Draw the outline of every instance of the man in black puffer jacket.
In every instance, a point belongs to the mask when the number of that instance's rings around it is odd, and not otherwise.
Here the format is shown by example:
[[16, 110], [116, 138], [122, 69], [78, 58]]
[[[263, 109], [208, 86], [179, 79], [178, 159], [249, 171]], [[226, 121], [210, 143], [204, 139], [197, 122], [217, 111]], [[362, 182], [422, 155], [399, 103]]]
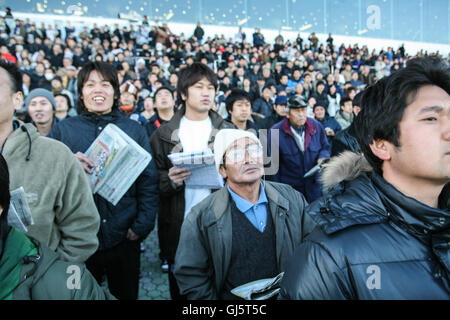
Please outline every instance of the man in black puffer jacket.
[[[129, 299], [136, 300], [138, 296], [140, 264], [140, 242], [153, 230], [159, 202], [158, 181], [158, 173], [153, 159], [115, 206], [96, 193], [94, 197], [101, 220], [98, 251], [86, 261], [86, 265], [99, 283], [106, 273], [110, 292], [119, 299]], [[80, 72], [78, 77], [79, 107], [79, 116], [64, 120], [53, 128], [48, 137], [57, 139], [68, 146], [82, 164], [86, 172], [90, 173], [93, 163], [83, 154], [106, 126], [111, 122], [116, 125], [148, 152], [151, 153], [149, 141], [146, 131], [139, 123], [122, 116], [118, 112], [119, 85], [116, 70], [109, 64], [98, 62], [91, 62], [86, 64]]]
[[318, 226], [297, 249], [291, 260], [281, 284], [281, 297], [285, 299], [450, 299], [450, 215], [448, 205], [448, 187], [444, 189], [450, 180], [450, 70], [441, 61], [429, 58], [418, 58], [409, 62], [407, 67], [380, 81], [365, 91], [362, 97], [362, 110], [355, 121], [356, 135], [364, 155], [346, 152], [330, 161], [322, 176], [323, 183], [329, 190], [328, 194], [311, 205], [307, 210]]

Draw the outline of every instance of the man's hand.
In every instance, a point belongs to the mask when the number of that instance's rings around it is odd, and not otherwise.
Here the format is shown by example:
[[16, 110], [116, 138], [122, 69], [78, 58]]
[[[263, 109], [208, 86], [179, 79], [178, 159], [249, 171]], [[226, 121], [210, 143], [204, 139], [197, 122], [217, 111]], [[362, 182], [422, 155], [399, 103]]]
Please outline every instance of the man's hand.
[[325, 127], [325, 131], [327, 135], [328, 136], [335, 136], [335, 134], [334, 130], [331, 130], [333, 129], [327, 127], [326, 129]]
[[168, 176], [169, 178], [177, 187], [182, 186], [184, 180], [188, 178], [191, 174], [192, 173], [185, 170], [187, 169], [183, 168], [179, 168], [173, 167], [169, 169]]
[[137, 234], [133, 232], [131, 228], [129, 228], [127, 234], [127, 239], [133, 241], [135, 241], [139, 239], [139, 235], [137, 235]]
[[94, 163], [87, 157], [82, 153], [81, 152], [77, 152], [75, 155], [75, 156], [80, 162], [83, 168], [86, 173], [91, 174], [92, 170], [90, 170], [94, 167]]

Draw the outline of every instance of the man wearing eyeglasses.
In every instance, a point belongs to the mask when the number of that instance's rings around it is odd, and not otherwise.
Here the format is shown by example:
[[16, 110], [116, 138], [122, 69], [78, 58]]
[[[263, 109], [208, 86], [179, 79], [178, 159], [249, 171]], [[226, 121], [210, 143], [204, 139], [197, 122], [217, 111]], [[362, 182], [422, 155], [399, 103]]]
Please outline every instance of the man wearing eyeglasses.
[[257, 280], [274, 277], [285, 270], [286, 263], [304, 236], [310, 233], [314, 224], [305, 211], [306, 201], [302, 194], [287, 185], [264, 181], [263, 152], [261, 143], [253, 133], [236, 129], [222, 129], [217, 133], [214, 143], [215, 166], [227, 184], [192, 208], [183, 223], [175, 260], [175, 276], [181, 293], [191, 299], [233, 300], [239, 298], [231, 293], [232, 288]]

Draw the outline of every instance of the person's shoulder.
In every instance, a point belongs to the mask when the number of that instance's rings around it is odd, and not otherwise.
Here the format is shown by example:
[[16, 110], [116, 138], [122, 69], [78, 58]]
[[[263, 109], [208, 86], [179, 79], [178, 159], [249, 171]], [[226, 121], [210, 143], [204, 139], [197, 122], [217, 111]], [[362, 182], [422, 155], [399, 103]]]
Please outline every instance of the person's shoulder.
[[115, 125], [116, 125], [123, 130], [126, 131], [130, 130], [138, 132], [143, 132], [145, 131], [144, 126], [140, 124], [137, 120], [131, 119], [124, 117], [120, 117], [116, 120]]
[[[372, 184], [368, 174], [362, 173], [352, 180], [337, 183], [344, 178], [345, 169], [338, 165], [332, 163], [330, 167], [326, 168], [323, 174], [322, 183], [327, 187], [327, 194], [308, 205], [306, 209], [308, 213], [327, 237], [335, 236], [373, 225], [378, 225], [387, 221], [388, 214], [377, 192], [376, 187]], [[334, 174], [337, 176], [331, 176], [330, 169], [341, 172]], [[351, 179], [349, 175], [347, 179]], [[354, 168], [353, 170], [359, 170]], [[336, 184], [332, 181], [336, 181]]]
[[283, 119], [273, 125], [270, 129], [270, 130], [277, 129], [281, 129], [281, 128], [283, 125], [286, 118], [283, 118]]
[[82, 123], [86, 123], [88, 122], [84, 120], [82, 116], [78, 115], [74, 116], [69, 116], [57, 122], [55, 126], [60, 127], [58, 128], [71, 127]]
[[316, 134], [320, 134], [320, 128], [323, 132], [324, 128], [324, 127], [322, 123], [314, 118], [310, 117], [308, 117], [307, 120], [310, 121], [311, 124], [317, 129]]
[[229, 193], [226, 185], [218, 190], [213, 192], [204, 199], [194, 206], [193, 206], [186, 219], [192, 221], [190, 222], [197, 221], [202, 225], [208, 225], [221, 218], [227, 207], [229, 203]]
[[[385, 219], [382, 220], [352, 221], [348, 219], [345, 221], [335, 221], [337, 229], [331, 232], [330, 229], [321, 225], [316, 225], [315, 229], [305, 238], [304, 242], [309, 242], [326, 251], [340, 266], [344, 266], [348, 263], [355, 264], [392, 262], [410, 260], [419, 260], [423, 259], [423, 255], [420, 250], [410, 250], [419, 246], [419, 240], [415, 238], [406, 232], [395, 227]], [[310, 213], [307, 208], [308, 215]]]
[[292, 195], [300, 195], [301, 197], [301, 193], [295, 190], [294, 188], [287, 184], [271, 181], [265, 181], [264, 184], [265, 189], [272, 188], [274, 189], [282, 196], [288, 197]]
[[105, 291], [97, 285], [94, 279], [84, 264], [60, 260], [57, 254], [44, 245], [34, 240], [38, 247], [39, 259], [33, 277], [35, 279], [32, 291], [34, 295], [32, 299], [60, 299], [64, 300], [81, 299], [104, 299], [113, 298], [106, 289]]

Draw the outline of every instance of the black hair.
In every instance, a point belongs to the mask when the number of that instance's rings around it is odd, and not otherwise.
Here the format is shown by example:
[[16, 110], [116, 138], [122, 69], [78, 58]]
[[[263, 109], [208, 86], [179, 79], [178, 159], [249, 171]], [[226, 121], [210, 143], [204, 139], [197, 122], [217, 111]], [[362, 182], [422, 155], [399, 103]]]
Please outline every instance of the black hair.
[[361, 108], [361, 99], [363, 92], [364, 91], [360, 91], [360, 92], [356, 94], [352, 101], [353, 102], [353, 106], [357, 106]]
[[316, 85], [316, 89], [319, 85], [321, 85], [325, 86], [325, 82], [321, 80], [319, 80]]
[[61, 96], [65, 98], [67, 102], [68, 108], [69, 111], [72, 107], [70, 98], [67, 94], [62, 92], [57, 92], [59, 93], [54, 94], [54, 97]]
[[274, 85], [271, 84], [266, 84], [265, 86], [264, 84], [264, 88], [263, 86], [262, 92], [267, 89], [272, 90], [272, 86]]
[[193, 64], [182, 69], [180, 71], [178, 75], [177, 92], [179, 99], [181, 99], [182, 95], [188, 97], [188, 88], [192, 86], [203, 78], [206, 78], [214, 87], [216, 91], [218, 87], [217, 75], [206, 65], [202, 63], [198, 62], [194, 62]]
[[251, 98], [249, 94], [245, 90], [239, 89], [233, 89], [226, 99], [225, 104], [226, 102], [226, 109], [229, 114], [233, 109], [233, 106], [236, 101], [241, 100], [246, 100], [250, 102], [251, 105], [252, 103]]
[[112, 86], [114, 90], [114, 101], [112, 109], [115, 110], [119, 108], [119, 104], [120, 90], [118, 77], [117, 70], [110, 64], [105, 62], [91, 61], [86, 63], [80, 71], [77, 78], [78, 97], [78, 101], [77, 112], [80, 114], [86, 110], [82, 97], [83, 86], [87, 81], [92, 71], [96, 71], [102, 75], [103, 79], [109, 82]]
[[340, 101], [340, 107], [344, 106], [345, 103], [349, 101], [352, 101], [352, 99], [347, 96], [348, 97], [343, 97]]
[[[4, 209], [0, 216], [0, 239], [5, 240], [7, 234], [8, 228], [8, 222], [7, 218], [9, 207], [10, 202], [9, 179], [9, 174], [8, 167], [6, 161], [0, 153], [0, 206]], [[0, 250], [1, 252], [1, 247]]]
[[154, 93], [152, 98], [155, 102], [156, 98], [156, 96], [160, 91], [165, 90], [169, 91], [173, 99], [174, 97], [174, 93], [172, 89], [167, 86], [162, 86], [158, 88]]
[[383, 161], [373, 154], [370, 148], [370, 144], [376, 140], [385, 140], [391, 142], [395, 147], [400, 147], [399, 139], [400, 135], [399, 123], [402, 120], [405, 109], [413, 102], [418, 91], [422, 87], [428, 85], [438, 86], [450, 95], [450, 68], [441, 60], [437, 58], [428, 57], [426, 58], [416, 58], [409, 61], [406, 67], [394, 73], [387, 77], [382, 78], [378, 82], [364, 90], [361, 99], [361, 111], [355, 119], [354, 124], [357, 139], [366, 158], [378, 174], [382, 175], [382, 167]]
[[22, 92], [22, 75], [16, 65], [12, 63], [6, 61], [0, 60], [0, 68], [3, 68], [7, 73], [9, 77], [10, 81], [10, 85], [11, 93]]

